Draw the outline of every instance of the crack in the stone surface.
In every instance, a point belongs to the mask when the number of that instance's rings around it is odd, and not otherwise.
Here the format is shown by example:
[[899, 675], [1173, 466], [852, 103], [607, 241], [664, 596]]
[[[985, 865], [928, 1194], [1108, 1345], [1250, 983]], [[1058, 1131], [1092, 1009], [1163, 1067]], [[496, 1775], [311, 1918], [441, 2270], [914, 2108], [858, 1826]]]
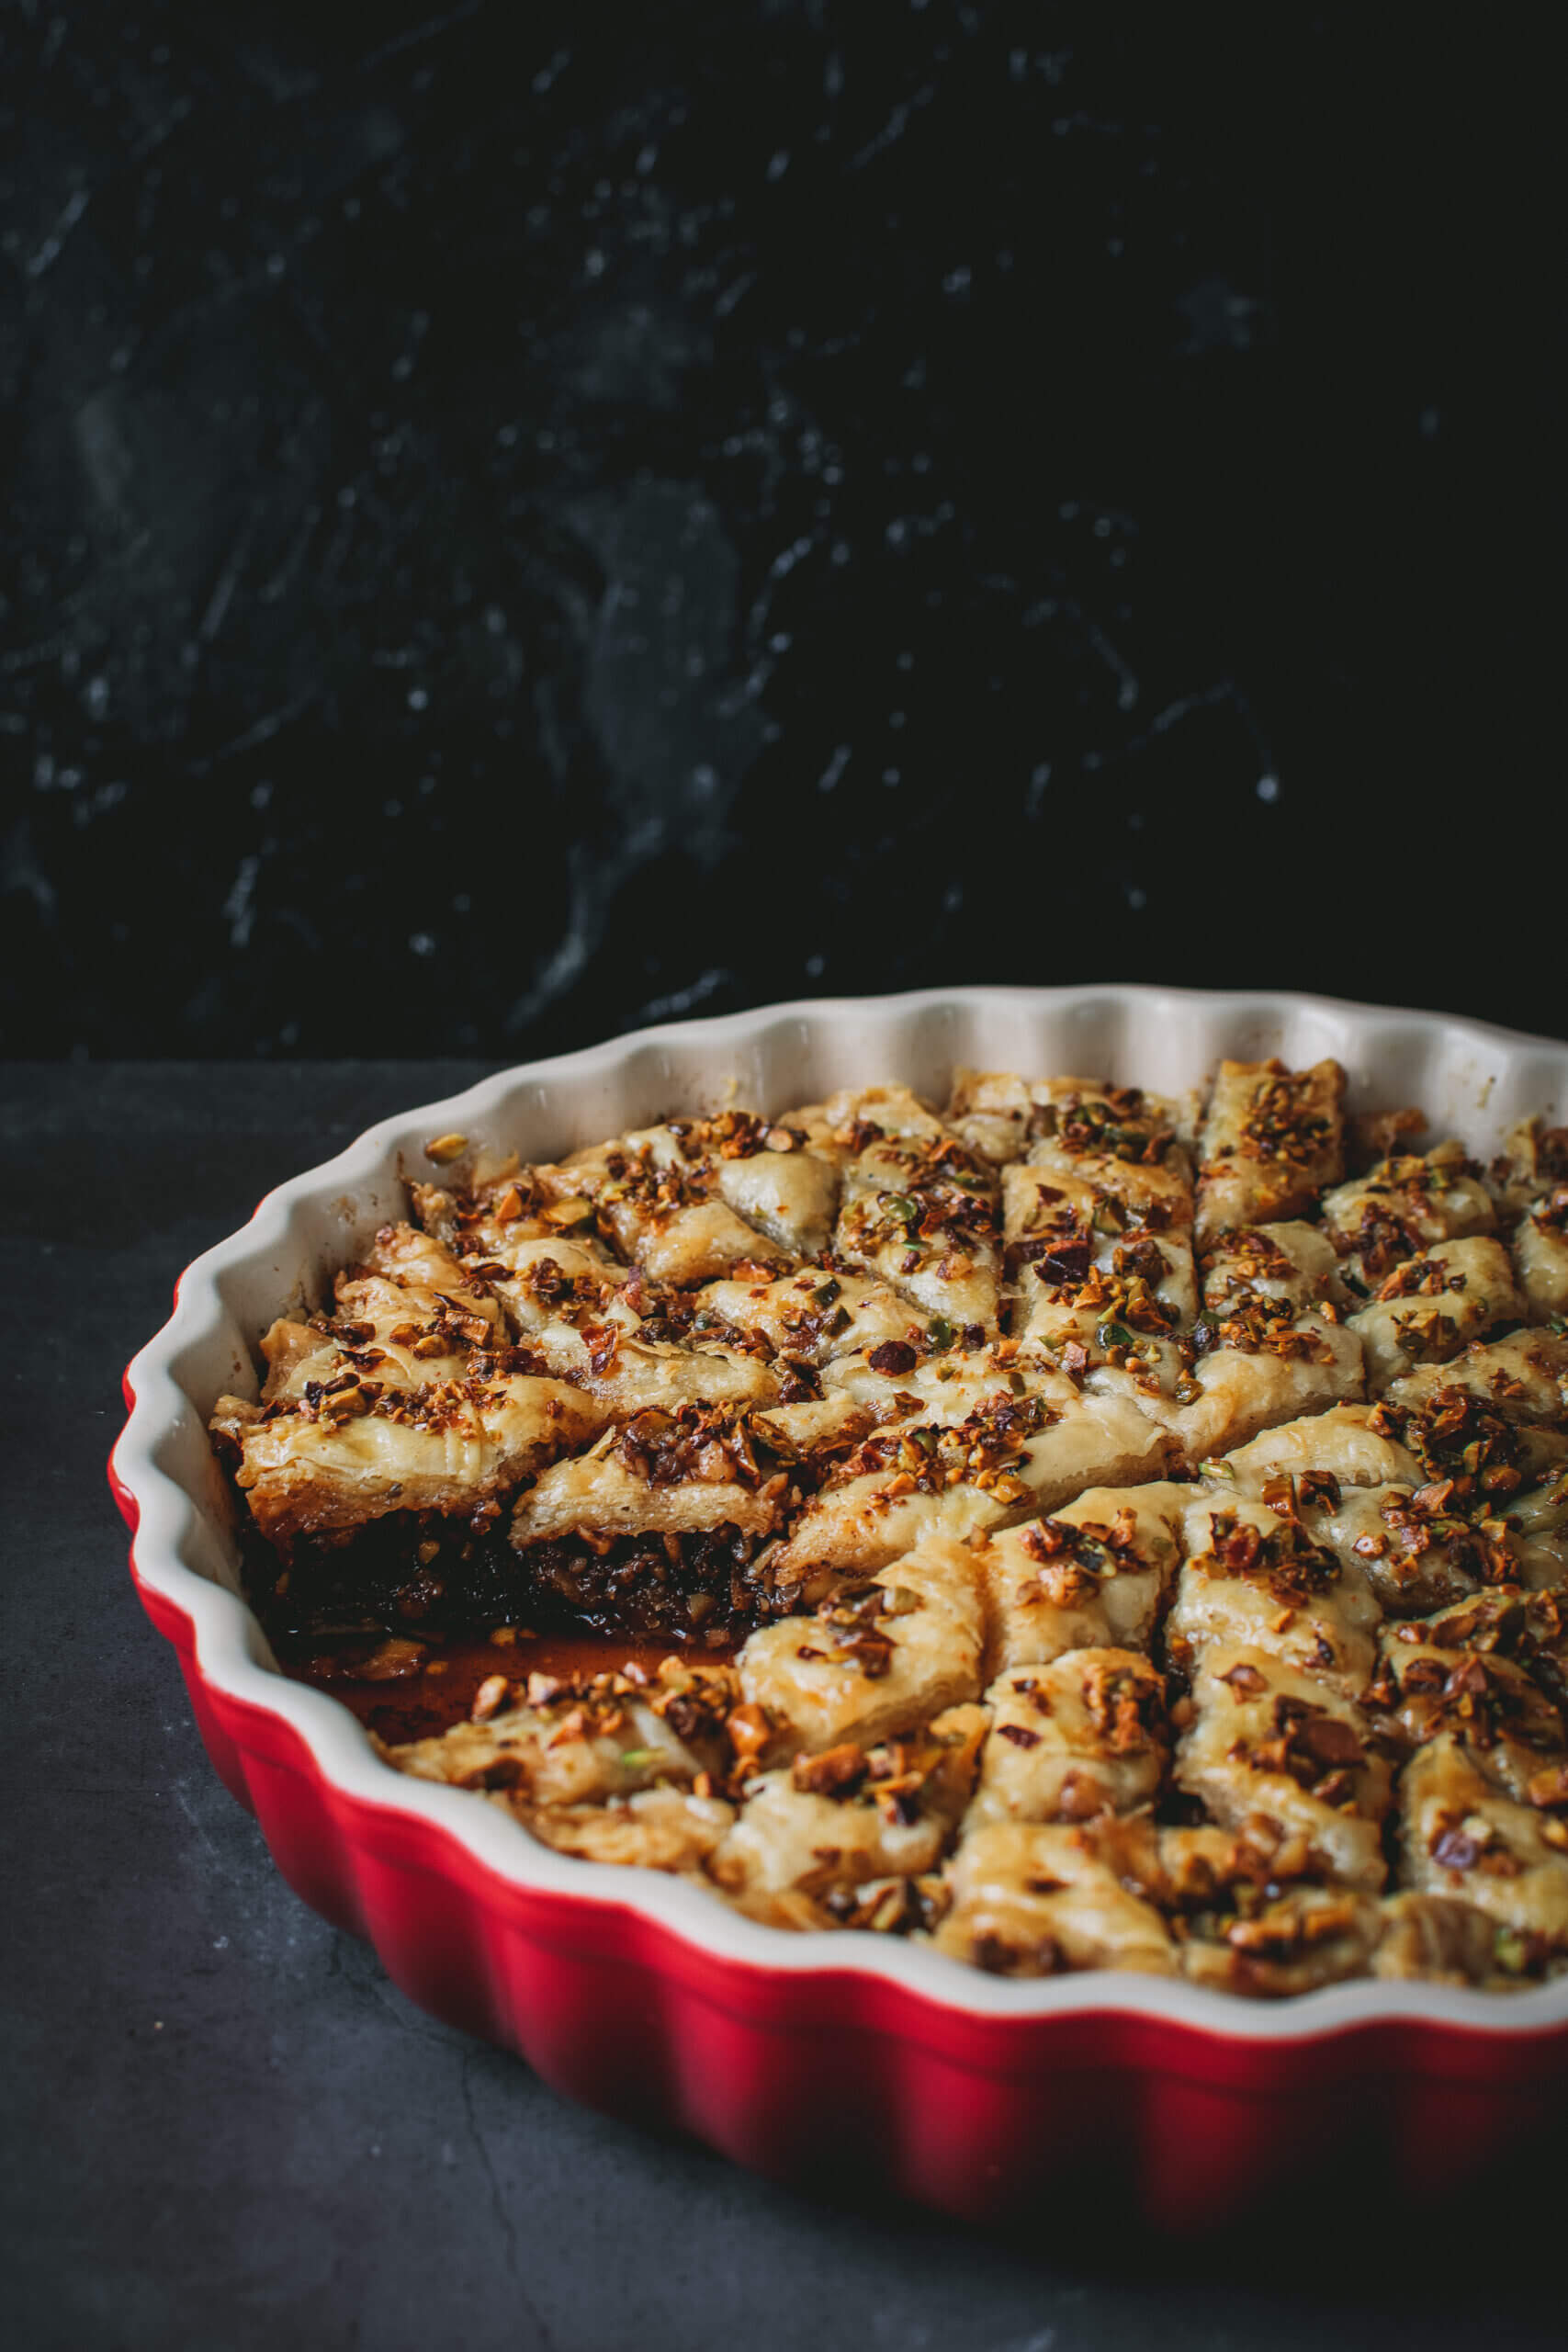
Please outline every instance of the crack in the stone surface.
[[477, 2154], [490, 2188], [492, 2209], [503, 2236], [506, 2270], [515, 2288], [524, 2311], [536, 2328], [538, 2341], [546, 2352], [556, 2352], [553, 2335], [527, 2290], [521, 2274], [516, 2228], [478, 2120], [473, 2098], [472, 2068], [479, 2052], [469, 2050], [463, 2052], [459, 2080], [468, 2133]]

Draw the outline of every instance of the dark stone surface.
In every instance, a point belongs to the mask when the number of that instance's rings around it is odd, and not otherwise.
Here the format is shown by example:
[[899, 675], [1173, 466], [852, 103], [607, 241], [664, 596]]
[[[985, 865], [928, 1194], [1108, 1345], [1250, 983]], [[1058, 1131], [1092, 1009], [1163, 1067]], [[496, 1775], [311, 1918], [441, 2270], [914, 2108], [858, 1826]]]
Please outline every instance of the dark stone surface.
[[1560, 1026], [1553, 946], [1540, 925], [1497, 944], [1510, 895], [1499, 876], [1461, 894], [1478, 952], [1411, 967], [1422, 923], [1359, 917], [1369, 880], [1453, 870], [1452, 852], [1420, 845], [1435, 804], [1489, 816], [1506, 793], [1562, 851], [1562, 805], [1528, 691], [1549, 613], [1529, 588], [1554, 428], [1530, 345], [1556, 264], [1530, 265], [1543, 204], [1532, 106], [1552, 85], [1518, 28], [1477, 45], [1384, 10], [1043, 10], [1019, 0], [776, 0], [586, 9], [565, 1], [67, 1], [0, 17], [0, 1017], [26, 1054], [528, 1053], [680, 1011], [944, 980], [1113, 978], [1307, 986]]
[[304, 1910], [274, 1871], [253, 1821], [225, 1795], [201, 1754], [173, 1657], [137, 1609], [102, 1465], [118, 1422], [118, 1369], [162, 1318], [178, 1267], [245, 1216], [261, 1192], [394, 1109], [468, 1081], [471, 1065], [17, 1068], [0, 1074], [0, 1168], [11, 1213], [0, 1261], [12, 1331], [0, 1428], [6, 1558], [0, 1590], [6, 1792], [0, 1817], [6, 1924], [0, 1982], [6, 2337], [26, 2352], [179, 2346], [495, 2352], [695, 2352], [739, 2343], [761, 2352], [1116, 2352], [1380, 2346], [1380, 2352], [1490, 2351], [1561, 2344], [1560, 2145], [1516, 2163], [1461, 2214], [1392, 2211], [1347, 2154], [1305, 2210], [1201, 2244], [1153, 2247], [1109, 2205], [1098, 2220], [1042, 2212], [1033, 2230], [1003, 2242], [885, 2204], [846, 2208], [774, 2190], [699, 2149], [654, 2139], [561, 2102], [517, 2063], [430, 2021], [392, 1991], [372, 1954]]

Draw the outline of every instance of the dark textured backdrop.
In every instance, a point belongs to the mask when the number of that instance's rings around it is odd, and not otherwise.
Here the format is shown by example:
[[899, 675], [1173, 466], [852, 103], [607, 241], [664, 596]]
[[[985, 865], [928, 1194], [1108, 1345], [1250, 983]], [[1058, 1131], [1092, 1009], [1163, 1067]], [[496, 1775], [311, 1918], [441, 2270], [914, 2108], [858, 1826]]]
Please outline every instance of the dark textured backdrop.
[[[1562, 1026], [1549, 927], [1518, 923], [1520, 868], [1562, 858], [1554, 747], [1527, 722], [1529, 577], [1543, 535], [1530, 462], [1547, 447], [1544, 396], [1509, 337], [1543, 299], [1517, 258], [1542, 206], [1528, 102], [1546, 70], [1504, 34], [1460, 43], [1450, 20], [1354, 10], [1154, 11], [859, 0], [612, 8], [578, 5], [81, 5], [0, 11], [0, 906], [6, 1046], [24, 1054], [523, 1053], [693, 1008], [951, 979], [1114, 977], [1303, 985]], [[1512, 880], [1427, 839], [1434, 799], [1490, 815], [1522, 792], [1539, 830], [1509, 837]], [[1420, 960], [1433, 887], [1481, 954]]]

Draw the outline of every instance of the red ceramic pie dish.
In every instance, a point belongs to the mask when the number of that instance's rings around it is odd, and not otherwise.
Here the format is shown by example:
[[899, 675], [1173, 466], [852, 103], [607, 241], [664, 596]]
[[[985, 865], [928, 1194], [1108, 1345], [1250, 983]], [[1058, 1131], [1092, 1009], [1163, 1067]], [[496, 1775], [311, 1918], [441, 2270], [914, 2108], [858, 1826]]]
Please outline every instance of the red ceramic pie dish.
[[741, 1917], [678, 1878], [558, 1855], [468, 1792], [396, 1774], [344, 1704], [281, 1674], [241, 1589], [232, 1498], [205, 1433], [218, 1395], [255, 1393], [254, 1344], [266, 1324], [405, 1204], [402, 1175], [432, 1136], [455, 1129], [534, 1159], [727, 1094], [765, 1109], [893, 1075], [940, 1097], [952, 1067], [1094, 1071], [1168, 1092], [1196, 1083], [1223, 1057], [1278, 1054], [1296, 1067], [1332, 1054], [1348, 1069], [1353, 1109], [1421, 1102], [1434, 1125], [1485, 1152], [1519, 1116], [1568, 1104], [1568, 1047], [1455, 1019], [1299, 997], [1100, 987], [1038, 990], [974, 989], [794, 1005], [659, 1030], [494, 1076], [461, 1095], [381, 1123], [335, 1159], [267, 1195], [247, 1227], [200, 1257], [179, 1280], [173, 1316], [126, 1372], [127, 1421], [109, 1464], [143, 1607], [176, 1649], [209, 1756], [231, 1793], [252, 1809], [288, 1882], [326, 1918], [369, 1939], [399, 1987], [444, 2019], [518, 2052], [555, 2087], [615, 2113], [687, 2131], [739, 2162], [782, 2177], [854, 2177], [978, 2220], [1025, 2212], [1055, 2188], [1112, 2166], [1132, 2205], [1158, 2225], [1210, 2222], [1338, 2153], [1354, 2153], [1358, 2178], [1422, 2193], [1449, 2187], [1559, 2110], [1568, 2076], [1568, 1979], [1510, 1996], [1365, 1978], [1280, 2002], [1247, 2002], [1181, 1980], [1092, 1972], [1027, 1982], [989, 1977], [905, 1940], [859, 1932], [785, 1934]]

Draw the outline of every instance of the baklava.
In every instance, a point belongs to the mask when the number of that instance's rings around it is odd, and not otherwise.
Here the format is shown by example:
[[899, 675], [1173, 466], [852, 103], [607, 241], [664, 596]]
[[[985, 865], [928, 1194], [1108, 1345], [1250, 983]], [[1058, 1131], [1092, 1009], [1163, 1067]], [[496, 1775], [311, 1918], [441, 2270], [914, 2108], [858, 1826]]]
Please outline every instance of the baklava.
[[407, 1206], [320, 1302], [266, 1330], [259, 1397], [220, 1397], [210, 1428], [239, 1494], [250, 1591], [285, 1665], [350, 1694], [397, 1691], [366, 1717], [390, 1768], [469, 1789], [560, 1852], [671, 1871], [776, 1928], [898, 1934], [984, 1970], [1029, 1976], [1096, 1966], [1180, 1975], [1231, 1993], [1278, 1997], [1369, 1973], [1506, 1989], [1568, 1970], [1568, 1132], [1529, 1120], [1484, 1168], [1407, 1112], [1351, 1123], [1340, 1068], [1224, 1062], [1205, 1092], [1166, 1098], [1108, 1080], [958, 1070], [942, 1110], [890, 1080], [784, 1111], [671, 1118], [537, 1166], [488, 1157], [457, 1135], [433, 1139]]

